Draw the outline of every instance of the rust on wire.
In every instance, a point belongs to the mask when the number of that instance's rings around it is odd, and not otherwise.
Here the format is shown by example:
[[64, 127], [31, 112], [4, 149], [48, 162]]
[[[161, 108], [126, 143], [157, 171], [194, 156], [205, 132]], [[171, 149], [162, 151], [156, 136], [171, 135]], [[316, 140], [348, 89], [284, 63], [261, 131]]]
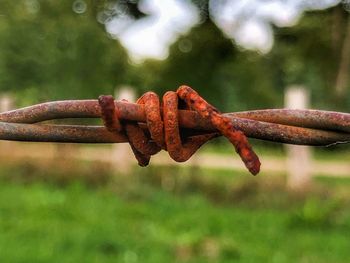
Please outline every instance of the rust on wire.
[[233, 125], [230, 120], [227, 116], [223, 116], [217, 109], [208, 103], [196, 92], [189, 87], [185, 86], [181, 86], [177, 92], [180, 98], [184, 100], [188, 105], [194, 109], [204, 118], [210, 120], [214, 127], [232, 143], [249, 171], [255, 176], [260, 170], [260, 162], [258, 157], [252, 149], [246, 137], [242, 131], [236, 129]]
[[[276, 142], [303, 145], [324, 146], [350, 142], [350, 114], [337, 112], [314, 110], [271, 109], [229, 113], [221, 113], [199, 96], [197, 92], [186, 86], [182, 86], [175, 92], [166, 92], [161, 102], [156, 94], [152, 92], [147, 92], [135, 103], [131, 103], [124, 100], [118, 102], [111, 96], [100, 96], [98, 100], [74, 100], [47, 102], [11, 111], [0, 113], [0, 140], [7, 140], [46, 142], [99, 143], [116, 143], [129, 142], [140, 166], [145, 166], [149, 163], [151, 156], [163, 149], [169, 152], [172, 159], [179, 162], [187, 161], [199, 147], [212, 138], [223, 135], [232, 143], [251, 174], [258, 174], [260, 167], [260, 161], [248, 142], [247, 137]], [[66, 118], [102, 118], [104, 126], [63, 125], [47, 124], [39, 123], [45, 121]]]

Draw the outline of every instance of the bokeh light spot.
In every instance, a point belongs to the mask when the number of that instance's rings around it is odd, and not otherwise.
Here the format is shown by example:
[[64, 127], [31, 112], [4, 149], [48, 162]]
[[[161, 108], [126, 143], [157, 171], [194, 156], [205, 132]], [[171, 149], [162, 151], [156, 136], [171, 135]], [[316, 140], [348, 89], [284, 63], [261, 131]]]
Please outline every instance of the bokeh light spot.
[[179, 50], [184, 53], [187, 53], [191, 51], [192, 49], [192, 41], [188, 39], [183, 39], [179, 41], [178, 46]]
[[86, 11], [87, 7], [87, 5], [85, 1], [81, 0], [77, 0], [73, 2], [72, 8], [75, 13], [80, 14], [84, 13]]

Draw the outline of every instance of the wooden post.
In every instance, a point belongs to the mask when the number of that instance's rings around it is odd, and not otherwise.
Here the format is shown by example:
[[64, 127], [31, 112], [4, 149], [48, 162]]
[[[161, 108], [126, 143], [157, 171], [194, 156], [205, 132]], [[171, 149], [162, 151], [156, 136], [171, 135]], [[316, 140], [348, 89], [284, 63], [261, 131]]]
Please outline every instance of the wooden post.
[[1, 95], [0, 96], [0, 112], [3, 112], [8, 111], [14, 109], [14, 101], [13, 97], [7, 94], [3, 94]]
[[[113, 163], [113, 167], [116, 171], [117, 173], [124, 174], [128, 174], [131, 172], [133, 164], [135, 161], [132, 151], [129, 144], [125, 143], [121, 144], [114, 144], [112, 149]], [[127, 86], [123, 86], [118, 89], [115, 90], [115, 98], [119, 100], [125, 99], [131, 102], [135, 102], [136, 97], [135, 92], [132, 88], [132, 87]]]
[[[304, 191], [310, 186], [311, 182], [311, 177], [312, 173], [311, 168], [312, 165], [311, 160], [311, 154], [310, 147], [306, 146], [292, 145], [286, 145], [287, 153], [287, 186], [290, 190], [295, 191]], [[309, 102], [309, 95], [305, 88], [301, 86], [292, 86], [287, 89], [285, 96], [285, 107], [291, 109], [307, 109]]]
[[[15, 105], [14, 104], [14, 99], [11, 95], [7, 94], [1, 94], [0, 97], [0, 112], [4, 112], [6, 111], [13, 110]], [[4, 152], [9, 152], [14, 144], [13, 142], [7, 141], [0, 141], [1, 145], [1, 150]]]

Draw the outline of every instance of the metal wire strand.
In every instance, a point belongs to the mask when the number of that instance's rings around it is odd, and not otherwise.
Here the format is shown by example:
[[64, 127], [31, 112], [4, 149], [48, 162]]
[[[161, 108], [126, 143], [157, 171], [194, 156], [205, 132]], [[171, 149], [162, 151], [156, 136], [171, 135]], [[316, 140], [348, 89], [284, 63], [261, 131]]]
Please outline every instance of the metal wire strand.
[[[229, 117], [234, 126], [249, 137], [264, 140], [276, 142], [302, 145], [325, 146], [335, 143], [343, 143], [350, 142], [350, 113], [345, 113], [316, 110], [268, 109], [264, 110], [228, 113], [223, 114]], [[92, 143], [119, 143], [126, 142], [121, 133], [119, 138], [111, 141], [105, 137], [105, 130], [103, 126], [93, 127], [95, 134], [90, 134], [91, 127], [75, 125], [69, 127], [75, 127], [78, 136], [73, 136], [66, 131], [66, 126], [54, 126], [61, 135], [50, 138], [50, 134], [41, 134], [43, 125], [26, 125], [50, 120], [70, 118], [101, 118], [101, 111], [97, 100], [68, 100], [64, 101], [55, 101], [43, 103], [11, 111], [0, 113], [0, 140], [16, 140], [20, 137], [27, 141], [40, 141]], [[179, 127], [202, 131], [215, 131], [213, 125], [194, 111], [179, 109]], [[115, 104], [119, 111], [121, 120], [130, 120], [145, 123], [146, 119], [143, 105], [115, 100]], [[18, 123], [14, 131], [9, 123]], [[41, 135], [49, 139], [41, 139]], [[20, 127], [21, 137], [19, 133]]]

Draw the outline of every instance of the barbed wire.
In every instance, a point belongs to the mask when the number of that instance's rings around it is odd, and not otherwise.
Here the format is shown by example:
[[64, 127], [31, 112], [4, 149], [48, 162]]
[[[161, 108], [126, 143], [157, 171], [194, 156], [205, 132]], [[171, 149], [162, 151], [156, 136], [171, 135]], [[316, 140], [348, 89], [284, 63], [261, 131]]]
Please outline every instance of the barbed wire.
[[[150, 160], [150, 156], [162, 149], [167, 150], [173, 159], [180, 162], [185, 161], [203, 144], [210, 139], [223, 135], [229, 139], [251, 173], [255, 174], [259, 172], [260, 164], [259, 160], [249, 145], [245, 136], [258, 139], [275, 142], [301, 145], [324, 146], [350, 142], [350, 113], [314, 110], [274, 109], [246, 111], [222, 114], [203, 99], [194, 91], [186, 86], [181, 86], [177, 92], [167, 92], [163, 98], [163, 103], [160, 103], [157, 95], [149, 92], [144, 95], [135, 103], [114, 100], [112, 96], [102, 96], [97, 100], [72, 100], [48, 102], [6, 112], [0, 113], [0, 140], [47, 142], [94, 143], [120, 143], [129, 142], [141, 166], [146, 166]], [[102, 118], [105, 126], [77, 125], [61, 125], [41, 122], [67, 118]]]

